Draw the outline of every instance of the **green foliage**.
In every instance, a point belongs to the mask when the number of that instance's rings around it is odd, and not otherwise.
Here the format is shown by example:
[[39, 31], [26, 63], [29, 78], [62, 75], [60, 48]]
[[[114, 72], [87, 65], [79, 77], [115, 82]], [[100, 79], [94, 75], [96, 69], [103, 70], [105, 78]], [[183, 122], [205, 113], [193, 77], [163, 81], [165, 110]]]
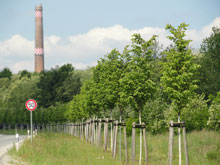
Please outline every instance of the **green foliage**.
[[96, 115], [99, 116], [100, 111], [103, 110], [104, 105], [103, 98], [102, 100], [103, 96], [101, 90], [100, 84], [95, 83], [93, 79], [86, 81], [83, 85], [81, 89], [81, 94], [83, 95], [82, 100], [83, 98], [83, 104], [82, 104], [84, 109], [86, 110], [89, 115], [89, 117], [96, 116]]
[[177, 117], [178, 119], [178, 114], [176, 110], [176, 106], [173, 104], [169, 104], [169, 106], [165, 109], [164, 110], [164, 116], [166, 124], [165, 126], [168, 130], [170, 122], [171, 121], [176, 121]]
[[73, 95], [79, 94], [79, 89], [81, 85], [80, 78], [76, 76], [78, 75], [74, 75], [74, 69], [72, 65], [70, 64], [66, 64], [60, 67], [52, 68], [51, 70], [43, 72], [40, 76], [40, 80], [38, 84], [39, 92], [39, 99], [38, 97], [41, 106], [46, 108], [52, 105], [55, 105], [56, 102], [66, 103], [73, 99]]
[[21, 79], [19, 79], [19, 75], [15, 75], [11, 78], [10, 82], [8, 78], [4, 78], [0, 79], [0, 85], [1, 83], [0, 92], [0, 102], [1, 106], [0, 111], [1, 112], [0, 123], [10, 124], [27, 123], [29, 120], [29, 114], [27, 110], [25, 108], [25, 102], [30, 98], [36, 99], [37, 84], [39, 79], [38, 76], [33, 76], [31, 80], [25, 77]]
[[115, 49], [113, 49], [110, 53], [100, 60], [97, 65], [94, 69], [93, 74], [94, 81], [99, 87], [99, 94], [103, 96], [104, 97], [100, 98], [106, 104], [103, 104], [103, 109], [113, 109], [118, 101], [119, 97], [120, 86], [119, 81], [120, 78], [123, 70], [123, 64], [120, 58], [120, 53]]
[[[75, 73], [72, 65], [68, 64], [63, 66], [52, 69], [44, 73], [39, 74], [31, 73], [25, 70], [18, 73], [12, 76], [10, 81], [8, 78], [0, 78], [0, 124], [9, 124], [13, 126], [14, 124], [29, 123], [30, 117], [30, 113], [26, 110], [25, 106], [25, 102], [30, 98], [35, 99], [38, 103], [38, 108], [33, 113], [33, 123], [49, 123], [66, 122], [68, 117], [64, 116], [68, 108], [65, 102], [72, 100], [73, 96], [80, 92], [81, 81], [80, 78], [82, 72]], [[43, 101], [46, 100], [49, 99], [49, 103], [46, 107]], [[86, 79], [86, 75], [84, 75], [84, 79]], [[52, 101], [51, 98], [55, 98]]]
[[31, 79], [23, 79], [17, 82], [16, 86], [12, 89], [9, 97], [8, 100], [7, 108], [9, 112], [11, 115], [10, 121], [14, 124], [19, 123], [28, 123], [29, 119], [29, 110], [28, 112], [25, 108], [25, 103], [28, 99], [33, 98], [31, 99], [36, 99], [37, 84], [39, 80], [39, 78], [38, 77], [34, 77]]
[[203, 41], [201, 45], [200, 53], [202, 54], [201, 59], [200, 57], [199, 62], [201, 65], [199, 77], [200, 79], [199, 89], [198, 92], [203, 93], [205, 93], [206, 97], [207, 98], [209, 94], [211, 94], [215, 96], [218, 91], [220, 91], [220, 85], [219, 87], [220, 81], [220, 54], [219, 56], [220, 48], [220, 28], [214, 27], [213, 27], [212, 31], [213, 31], [211, 35], [203, 40]]
[[[220, 58], [219, 54], [220, 28], [213, 28], [213, 34], [204, 40], [199, 55], [195, 57], [189, 47], [190, 40], [184, 39], [188, 24], [182, 23], [176, 29], [171, 25], [167, 25], [166, 28], [171, 34], [168, 38], [174, 43], [163, 52], [156, 39], [156, 35], [148, 40], [143, 39], [140, 34], [133, 34], [131, 40], [131, 44], [126, 46], [122, 52], [114, 49], [98, 61], [98, 63], [95, 67], [84, 70], [75, 70], [71, 64], [67, 64], [60, 67], [56, 67], [41, 73], [30, 73], [26, 69], [12, 76], [11, 72], [8, 68], [4, 68], [0, 73], [0, 124], [4, 123], [8, 124], [25, 123], [29, 123], [29, 113], [24, 107], [25, 101], [30, 98], [37, 100], [38, 104], [38, 108], [33, 114], [35, 123], [53, 123], [76, 122], [95, 117], [110, 117], [114, 116], [115, 119], [123, 117], [126, 122], [129, 135], [131, 132], [131, 126], [133, 121], [138, 122], [138, 116], [141, 123], [141, 117], [146, 124], [149, 131], [153, 133], [160, 133], [167, 129], [170, 120], [176, 120], [181, 113], [181, 119], [185, 121], [187, 126], [187, 130], [190, 131], [195, 129], [199, 130], [207, 127], [215, 130], [219, 129], [220, 113], [220, 93], [216, 94], [217, 90], [220, 91], [219, 87], [220, 81]], [[205, 99], [209, 96], [209, 101]]]
[[53, 105], [47, 108], [39, 108], [33, 112], [33, 123], [43, 124], [54, 123], [63, 123], [67, 121], [67, 117], [66, 119], [65, 114], [67, 110], [67, 104], [55, 103], [55, 105]]
[[26, 70], [24, 70], [20, 72], [20, 79], [24, 77], [26, 77], [30, 78], [31, 77], [31, 73]]
[[163, 63], [162, 75], [161, 80], [161, 84], [163, 88], [163, 90], [168, 96], [168, 98], [173, 102], [171, 103], [175, 105], [177, 113], [180, 114], [182, 109], [189, 101], [194, 95], [195, 91], [198, 87], [196, 84], [198, 81], [195, 77], [195, 73], [196, 73], [199, 67], [199, 65], [198, 65], [193, 62], [194, 58], [194, 57], [191, 52], [191, 49], [189, 49], [189, 44], [191, 40], [185, 40], [184, 38], [187, 25], [183, 23], [179, 25], [177, 29], [176, 29], [171, 25], [167, 25], [165, 29], [169, 30], [172, 35], [167, 37], [174, 43], [174, 47], [169, 48], [168, 50], [164, 52], [166, 55], [166, 62]]
[[92, 78], [92, 73], [93, 75], [92, 70], [94, 68], [87, 68], [89, 69], [81, 70], [76, 70], [74, 71], [77, 76], [80, 77], [81, 84], [83, 84], [83, 82]]
[[3, 101], [0, 99], [0, 123], [3, 123], [5, 121], [6, 117], [7, 104]]
[[70, 102], [68, 101], [72, 100], [73, 96], [79, 93], [80, 93], [80, 89], [81, 85], [80, 77], [76, 74], [71, 74], [73, 75], [69, 76], [66, 78], [61, 86], [57, 87], [56, 92], [56, 100], [63, 103]]
[[155, 44], [155, 40], [156, 36], [153, 36], [150, 40], [146, 41], [139, 35], [141, 34], [133, 34], [132, 39], [131, 50], [128, 50], [125, 55], [126, 56], [127, 66], [120, 81], [122, 87], [120, 92], [120, 96], [124, 102], [131, 105], [137, 110], [141, 111], [146, 101], [150, 99], [155, 91], [155, 84], [152, 80], [152, 65], [153, 45]]
[[182, 120], [185, 121], [187, 130], [189, 131], [194, 130], [201, 130], [206, 127], [208, 119], [209, 114], [208, 113], [208, 109], [207, 100], [204, 99], [204, 95], [199, 95], [201, 96], [196, 96], [190, 100], [188, 104], [183, 108], [182, 113]]
[[138, 118], [134, 118], [133, 116], [126, 119], [126, 132], [128, 136], [131, 136], [132, 134], [132, 123], [135, 122], [137, 123], [138, 122]]
[[9, 68], [4, 68], [0, 73], [0, 78], [6, 78], [11, 79], [12, 73]]
[[166, 123], [164, 114], [164, 110], [168, 108], [168, 104], [166, 102], [162, 97], [159, 91], [157, 91], [156, 95], [152, 99], [148, 101], [144, 107], [142, 115], [143, 119], [143, 122], [146, 123], [148, 131], [149, 131], [154, 134], [157, 133], [161, 133], [166, 130], [167, 123]]
[[76, 95], [71, 102], [68, 103], [68, 107], [67, 107], [68, 109], [65, 114], [65, 116], [69, 121], [74, 122], [78, 122], [83, 120], [81, 119], [85, 119], [89, 117], [89, 115], [88, 111], [85, 110], [84, 105], [85, 107], [84, 99], [84, 95], [80, 94], [78, 95]]
[[220, 128], [220, 92], [218, 92], [216, 97], [212, 100], [212, 102], [211, 106], [210, 106], [208, 111], [209, 115], [209, 118], [207, 124], [209, 129], [219, 130]]

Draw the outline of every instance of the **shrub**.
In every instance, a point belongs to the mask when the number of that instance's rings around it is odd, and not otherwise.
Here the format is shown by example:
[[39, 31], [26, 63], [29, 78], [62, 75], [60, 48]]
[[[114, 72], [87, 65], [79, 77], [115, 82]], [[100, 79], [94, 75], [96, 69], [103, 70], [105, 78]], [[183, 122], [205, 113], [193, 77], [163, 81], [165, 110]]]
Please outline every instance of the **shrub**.
[[184, 107], [182, 112], [181, 119], [183, 121], [185, 121], [187, 130], [189, 131], [194, 130], [200, 130], [206, 127], [206, 126], [208, 119], [209, 114], [208, 113], [208, 109], [207, 100], [204, 100], [204, 95], [199, 95], [201, 96], [196, 96], [190, 100], [190, 102]]
[[209, 115], [209, 118], [207, 122], [207, 125], [209, 129], [219, 130], [220, 128], [220, 104], [215, 104], [215, 103], [211, 105], [208, 111]]
[[147, 128], [147, 130], [154, 134], [163, 132], [166, 128], [166, 123], [164, 114], [164, 110], [167, 109], [168, 105], [166, 103], [161, 97], [158, 97], [155, 99], [147, 102], [142, 113], [142, 118], [144, 123], [145, 121]]
[[216, 97], [212, 97], [212, 103], [208, 111], [209, 115], [209, 119], [208, 120], [207, 125], [209, 129], [219, 130], [220, 128], [220, 92], [218, 92]]

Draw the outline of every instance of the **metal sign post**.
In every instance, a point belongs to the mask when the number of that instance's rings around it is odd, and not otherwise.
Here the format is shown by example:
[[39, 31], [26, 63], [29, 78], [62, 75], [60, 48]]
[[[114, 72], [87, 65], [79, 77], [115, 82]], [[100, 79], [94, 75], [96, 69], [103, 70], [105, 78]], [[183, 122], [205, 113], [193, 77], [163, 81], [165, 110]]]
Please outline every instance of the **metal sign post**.
[[33, 133], [32, 135], [33, 130], [32, 119], [32, 111], [30, 111], [30, 120], [31, 124], [30, 122], [31, 128], [31, 142], [32, 144]]
[[26, 101], [26, 105], [25, 103], [26, 109], [30, 111], [30, 118], [31, 132], [31, 142], [32, 144], [33, 134], [33, 130], [32, 115], [32, 111], [34, 111], [37, 107], [37, 102], [34, 100], [32, 99], [28, 99], [30, 100]]

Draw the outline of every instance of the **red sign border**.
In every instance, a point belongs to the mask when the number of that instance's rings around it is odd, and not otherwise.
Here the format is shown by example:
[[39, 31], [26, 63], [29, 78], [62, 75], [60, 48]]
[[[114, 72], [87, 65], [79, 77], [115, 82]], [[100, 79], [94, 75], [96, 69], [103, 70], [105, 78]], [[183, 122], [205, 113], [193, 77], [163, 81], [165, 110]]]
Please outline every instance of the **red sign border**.
[[[26, 101], [25, 105], [26, 109], [30, 111], [34, 111], [37, 107], [37, 103], [34, 99], [30, 99]], [[32, 101], [35, 103], [35, 107], [32, 109], [31, 109], [27, 106], [28, 102], [29, 102]]]

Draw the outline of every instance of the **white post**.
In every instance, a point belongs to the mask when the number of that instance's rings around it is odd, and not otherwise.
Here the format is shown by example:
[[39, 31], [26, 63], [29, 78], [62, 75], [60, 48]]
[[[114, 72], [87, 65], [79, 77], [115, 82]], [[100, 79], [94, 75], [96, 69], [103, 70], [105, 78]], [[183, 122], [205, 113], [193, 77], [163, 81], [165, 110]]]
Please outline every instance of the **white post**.
[[28, 128], [27, 132], [28, 136], [28, 139], [30, 139], [30, 130]]
[[16, 133], [16, 151], [18, 151], [19, 147], [19, 135], [20, 134]]

